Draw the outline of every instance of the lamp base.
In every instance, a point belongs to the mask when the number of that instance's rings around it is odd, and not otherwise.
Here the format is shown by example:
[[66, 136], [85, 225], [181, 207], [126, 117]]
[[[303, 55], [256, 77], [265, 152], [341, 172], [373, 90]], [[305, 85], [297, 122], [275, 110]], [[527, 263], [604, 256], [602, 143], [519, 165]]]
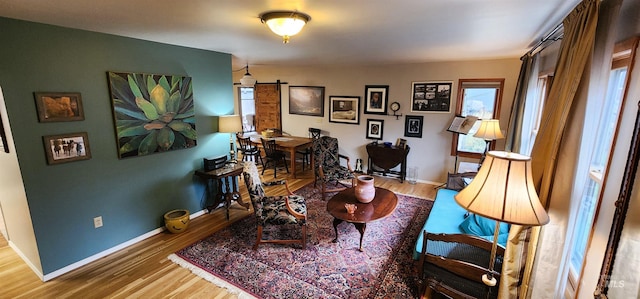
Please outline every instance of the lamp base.
[[490, 278], [488, 274], [483, 274], [482, 279], [483, 283], [488, 286], [491, 287], [495, 286], [497, 284], [497, 280], [493, 276], [491, 277]]

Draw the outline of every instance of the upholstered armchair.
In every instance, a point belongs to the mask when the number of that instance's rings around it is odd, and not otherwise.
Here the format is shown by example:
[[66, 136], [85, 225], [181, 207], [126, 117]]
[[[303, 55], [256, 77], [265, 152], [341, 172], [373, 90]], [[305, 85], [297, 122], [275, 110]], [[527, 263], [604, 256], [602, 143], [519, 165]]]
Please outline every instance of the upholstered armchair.
[[[243, 170], [244, 180], [251, 200], [253, 205], [255, 215], [257, 219], [257, 239], [253, 249], [257, 249], [260, 243], [272, 243], [287, 244], [292, 243], [301, 244], [303, 249], [306, 249], [306, 229], [307, 211], [305, 198], [294, 194], [289, 188], [285, 180], [274, 181], [262, 183], [256, 166], [253, 161], [245, 161]], [[293, 240], [263, 240], [262, 237], [263, 228], [268, 225], [295, 225], [301, 227], [301, 238]], [[288, 196], [266, 196], [263, 186], [273, 186], [276, 185], [284, 185], [288, 193]]]
[[[355, 176], [350, 166], [350, 160], [347, 156], [339, 154], [338, 149], [338, 139], [327, 136], [323, 136], [313, 141], [314, 175], [314, 186], [316, 186], [317, 181], [320, 180], [322, 187], [322, 199], [325, 200], [327, 193], [335, 192], [343, 190], [348, 187], [355, 186]], [[351, 186], [345, 185], [343, 181], [351, 179]], [[340, 159], [346, 160], [346, 167], [341, 165]]]

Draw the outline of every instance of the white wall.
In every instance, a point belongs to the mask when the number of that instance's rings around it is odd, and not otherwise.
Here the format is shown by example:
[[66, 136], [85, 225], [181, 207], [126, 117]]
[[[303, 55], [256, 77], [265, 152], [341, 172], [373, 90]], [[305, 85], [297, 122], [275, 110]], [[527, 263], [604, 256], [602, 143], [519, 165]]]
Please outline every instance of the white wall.
[[[294, 135], [307, 136], [309, 127], [321, 128], [324, 134], [339, 138], [340, 152], [350, 156], [354, 168], [356, 158], [362, 158], [366, 167], [367, 155], [365, 147], [370, 140], [365, 139], [367, 119], [384, 119], [383, 141], [395, 142], [397, 138], [406, 138], [411, 149], [408, 158], [408, 164], [419, 168], [418, 180], [429, 182], [440, 183], [445, 181], [447, 172], [453, 172], [455, 157], [450, 156], [452, 135], [446, 130], [454, 115], [459, 79], [480, 78], [505, 78], [505, 87], [501, 109], [501, 128], [506, 130], [520, 65], [519, 58], [479, 61], [437, 62], [400, 65], [356, 66], [250, 66], [252, 75], [260, 82], [274, 82], [278, 80], [289, 83], [283, 86], [282, 95], [282, 114], [283, 130]], [[453, 81], [451, 113], [410, 113], [411, 85], [412, 81]], [[325, 107], [324, 117], [314, 117], [288, 114], [288, 85], [295, 86], [325, 86]], [[400, 112], [404, 115], [397, 120], [392, 116], [369, 114], [362, 113], [364, 99], [365, 85], [389, 85], [388, 104], [395, 101], [401, 104]], [[361, 96], [360, 125], [329, 123], [329, 109], [328, 105], [330, 96]], [[414, 138], [404, 137], [405, 115], [424, 115], [423, 138]], [[236, 73], [233, 82], [238, 82], [242, 74]], [[498, 143], [498, 148], [504, 148], [504, 141]]]
[[23, 185], [22, 175], [19, 166], [10, 125], [8, 118], [4, 99], [0, 87], [0, 114], [2, 118], [4, 128], [8, 141], [9, 153], [0, 152], [0, 190], [2, 190], [0, 198], [0, 208], [4, 211], [11, 211], [11, 213], [3, 213], [8, 240], [10, 245], [42, 279], [42, 267], [40, 263], [40, 259], [25, 191]]

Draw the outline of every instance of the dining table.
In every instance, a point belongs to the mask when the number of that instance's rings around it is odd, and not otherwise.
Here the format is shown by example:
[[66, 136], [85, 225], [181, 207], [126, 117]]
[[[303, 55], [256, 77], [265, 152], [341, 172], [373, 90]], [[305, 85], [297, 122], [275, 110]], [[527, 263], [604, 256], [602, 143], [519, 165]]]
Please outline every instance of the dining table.
[[[278, 150], [289, 153], [290, 159], [290, 167], [293, 178], [296, 178], [296, 167], [295, 158], [296, 152], [312, 147], [313, 139], [308, 137], [292, 136], [287, 135], [283, 136], [275, 136], [270, 138], [266, 138], [261, 135], [250, 135], [250, 140], [255, 144], [262, 147], [261, 137], [267, 140], [276, 140], [276, 145]], [[313, 155], [311, 155], [311, 165], [313, 165], [314, 161]]]

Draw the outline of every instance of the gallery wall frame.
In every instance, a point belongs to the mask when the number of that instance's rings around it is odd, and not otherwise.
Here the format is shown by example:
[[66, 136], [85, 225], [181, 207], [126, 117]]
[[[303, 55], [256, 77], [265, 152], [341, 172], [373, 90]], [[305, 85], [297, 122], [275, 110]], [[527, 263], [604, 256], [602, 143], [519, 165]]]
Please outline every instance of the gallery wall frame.
[[85, 120], [81, 94], [78, 92], [34, 92], [34, 96], [38, 113], [38, 118], [39, 122], [54, 122], [77, 121]]
[[405, 119], [405, 125], [404, 136], [407, 137], [411, 137], [422, 138], [423, 126], [424, 122], [424, 118], [423, 116], [415, 115], [407, 115]]
[[329, 121], [336, 123], [355, 124], [359, 124], [360, 98], [359, 96], [329, 96]]
[[1, 112], [0, 115], [0, 151], [2, 151], [6, 153], [9, 153], [8, 139], [7, 134], [4, 128], [3, 120], [3, 116]]
[[292, 114], [314, 116], [324, 117], [324, 107], [325, 87], [321, 86], [289, 86], [289, 113]]
[[366, 136], [367, 139], [371, 139], [380, 140], [383, 138], [383, 134], [384, 120], [376, 119], [367, 119]]
[[386, 115], [387, 113], [388, 93], [389, 89], [389, 85], [366, 85], [365, 89], [364, 114], [377, 114]]
[[107, 72], [111, 97], [118, 154], [120, 159], [195, 147], [197, 143], [197, 135], [195, 123], [195, 115], [194, 100], [191, 77], [179, 75], [168, 75], [122, 72]]
[[451, 81], [423, 81], [419, 82], [412, 82], [411, 99], [411, 112], [432, 113], [449, 113], [451, 110], [451, 93], [453, 82]]
[[43, 136], [43, 141], [48, 165], [51, 165], [83, 160], [91, 159], [91, 154], [88, 136], [87, 132], [79, 132], [77, 133], [73, 133], [54, 135]]

